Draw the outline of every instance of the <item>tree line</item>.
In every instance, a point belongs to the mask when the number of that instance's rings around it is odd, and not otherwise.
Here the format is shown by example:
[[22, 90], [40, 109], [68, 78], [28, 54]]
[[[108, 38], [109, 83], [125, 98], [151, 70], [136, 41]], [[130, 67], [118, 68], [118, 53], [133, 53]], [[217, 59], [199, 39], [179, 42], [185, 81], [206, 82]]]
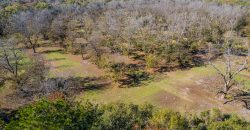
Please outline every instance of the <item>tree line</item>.
[[[202, 55], [206, 54], [210, 43], [222, 51], [221, 45], [226, 44], [225, 32], [234, 31], [240, 36], [246, 36], [250, 33], [244, 29], [248, 24], [248, 7], [237, 5], [219, 4], [211, 2], [205, 2], [197, 0], [181, 0], [173, 1], [169, 0], [151, 1], [144, 0], [134, 1], [135, 0], [124, 1], [116, 0], [112, 1], [92, 2], [77, 0], [45, 0], [43, 1], [35, 1], [30, 4], [24, 1], [14, 2], [9, 1], [3, 2], [1, 12], [2, 34], [6, 37], [16, 37], [18, 45], [24, 48], [31, 48], [35, 54], [39, 46], [49, 46], [58, 45], [63, 48], [65, 52], [76, 54], [81, 54], [83, 59], [88, 58], [99, 67], [104, 68], [113, 73], [110, 77], [117, 74], [115, 66], [120, 66], [109, 62], [107, 56], [111, 53], [118, 53], [142, 60], [143, 65], [147, 68], [155, 68], [160, 71], [166, 68], [187, 68], [195, 66], [203, 65], [206, 61]], [[246, 51], [244, 42], [233, 42], [235, 50]], [[129, 78], [129, 74], [119, 72], [123, 78]], [[140, 74], [146, 72], [134, 72], [135, 77], [141, 77]], [[116, 77], [112, 80], [122, 82], [120, 78]], [[137, 79], [132, 79], [132, 84], [136, 84]]]
[[22, 108], [12, 113], [1, 113], [0, 123], [0, 127], [7, 130], [20, 129], [51, 129], [55, 130], [66, 129], [72, 129], [87, 130], [91, 129], [114, 130], [149, 129], [190, 130], [208, 130], [223, 130], [228, 129], [232, 130], [236, 129], [246, 130], [250, 128], [250, 124], [235, 115], [222, 114], [218, 109], [214, 109], [207, 111], [202, 112], [199, 114], [185, 114], [169, 110], [164, 109], [160, 109], [148, 104], [140, 105], [119, 103], [115, 103], [104, 105], [98, 105], [87, 102], [81, 103], [83, 104], [69, 102], [61, 100], [53, 101], [43, 100]]
[[[81, 5], [74, 1], [68, 3], [62, 2], [43, 1], [49, 5], [42, 8], [38, 8], [19, 9], [21, 5], [17, 5], [17, 3], [13, 3], [3, 8], [3, 15], [6, 15], [6, 12], [10, 13], [7, 18], [3, 18], [6, 24], [3, 32], [7, 35], [20, 34], [20, 42], [24, 44], [26, 48], [32, 48], [35, 54], [37, 47], [42, 46], [41, 39], [50, 40], [54, 43], [59, 43], [65, 50], [76, 54], [83, 53], [90, 53], [90, 58], [96, 59], [92, 61], [98, 62], [103, 54], [108, 53], [106, 47], [112, 52], [118, 52], [127, 55], [136, 56], [138, 51], [143, 52], [141, 56], [147, 62], [148, 67], [154, 67], [161, 63], [162, 65], [186, 67], [199, 64], [199, 59], [195, 58], [195, 55], [207, 47], [208, 42], [215, 44], [223, 42], [223, 34], [228, 31], [235, 30], [239, 30], [247, 23], [247, 7], [226, 5], [219, 5], [215, 3], [211, 3], [199, 1], [184, 0], [170, 1], [145, 1], [147, 0], [135, 1], [130, 1], [119, 1], [97, 2]], [[74, 42], [78, 38], [84, 38], [85, 42]], [[159, 64], [151, 64], [152, 60]]]

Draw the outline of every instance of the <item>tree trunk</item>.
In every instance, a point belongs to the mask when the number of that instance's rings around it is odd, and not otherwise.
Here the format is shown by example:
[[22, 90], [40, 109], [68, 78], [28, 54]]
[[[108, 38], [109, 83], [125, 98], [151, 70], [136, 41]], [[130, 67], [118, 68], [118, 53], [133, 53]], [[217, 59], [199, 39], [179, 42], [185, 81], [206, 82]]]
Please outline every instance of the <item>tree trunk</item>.
[[33, 50], [33, 53], [37, 53], [36, 50], [35, 44], [32, 42], [30, 36], [28, 39], [31, 46]]
[[37, 53], [36, 50], [35, 45], [32, 45], [33, 52], [36, 53]]
[[83, 45], [80, 45], [80, 51], [82, 58], [82, 60], [84, 60], [83, 51]]

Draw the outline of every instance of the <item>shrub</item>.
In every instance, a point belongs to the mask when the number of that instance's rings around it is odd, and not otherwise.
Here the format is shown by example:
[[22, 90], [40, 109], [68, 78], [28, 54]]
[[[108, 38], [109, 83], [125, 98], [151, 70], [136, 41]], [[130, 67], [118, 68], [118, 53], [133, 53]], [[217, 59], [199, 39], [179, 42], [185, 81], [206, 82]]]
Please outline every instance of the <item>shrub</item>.
[[212, 123], [208, 125], [208, 129], [215, 130], [248, 130], [250, 127], [249, 123], [246, 123], [246, 122], [242, 120], [238, 117], [234, 115], [233, 115], [228, 119], [225, 118], [225, 121], [218, 121], [210, 122]]
[[176, 129], [180, 130], [184, 129], [188, 129], [188, 123], [186, 117], [182, 116], [180, 113], [167, 110], [161, 110], [155, 113], [154, 114], [151, 120], [151, 124], [153, 128], [154, 127], [158, 129], [172, 129], [170, 130]]
[[92, 126], [98, 119], [100, 113], [97, 108], [97, 106], [93, 105], [92, 104], [87, 102], [87, 103], [82, 106], [81, 107], [78, 103], [73, 105], [67, 102], [63, 101], [50, 102], [48, 101], [43, 100], [33, 105], [30, 105], [20, 110], [19, 111], [16, 116], [12, 120], [6, 127], [6, 130], [21, 129], [75, 129], [90, 129]]
[[12, 4], [7, 6], [2, 10], [0, 10], [0, 15], [3, 19], [3, 16], [5, 18], [11, 16], [11, 15], [17, 13], [20, 9], [21, 11], [21, 5], [18, 3], [14, 3]]
[[3, 129], [5, 125], [5, 123], [1, 118], [0, 120], [0, 129]]
[[43, 9], [49, 8], [49, 4], [45, 2], [40, 1], [33, 7], [36, 9], [42, 10]]
[[148, 54], [150, 55], [147, 55], [145, 59], [147, 68], [152, 68], [156, 67], [158, 60], [156, 56], [152, 54]]
[[153, 112], [153, 106], [147, 104], [140, 106], [132, 104], [116, 103], [118, 104], [110, 104], [103, 107], [104, 114], [102, 116], [102, 121], [99, 126], [100, 129], [104, 129], [109, 130], [114, 129], [116, 130], [127, 129], [127, 130], [135, 128], [139, 129], [143, 129], [148, 125], [149, 121], [149, 120], [152, 116]]
[[94, 105], [89, 102], [84, 102], [83, 104], [75, 103], [71, 103], [67, 101], [60, 100], [54, 101], [49, 101], [43, 100], [20, 109], [15, 113], [12, 114], [11, 118], [10, 123], [6, 123], [0, 119], [0, 128], [8, 130], [17, 129], [42, 129], [59, 130], [68, 129], [87, 130], [91, 129], [116, 130], [147, 129], [157, 129], [180, 130], [205, 130], [209, 129], [214, 130], [248, 130], [250, 127], [250, 123], [234, 115], [226, 115], [222, 114], [219, 110], [215, 109], [211, 111], [202, 112], [199, 116], [193, 115], [183, 116], [181, 113], [163, 109], [156, 108], [149, 104], [140, 105], [120, 103], [115, 103], [103, 105]]

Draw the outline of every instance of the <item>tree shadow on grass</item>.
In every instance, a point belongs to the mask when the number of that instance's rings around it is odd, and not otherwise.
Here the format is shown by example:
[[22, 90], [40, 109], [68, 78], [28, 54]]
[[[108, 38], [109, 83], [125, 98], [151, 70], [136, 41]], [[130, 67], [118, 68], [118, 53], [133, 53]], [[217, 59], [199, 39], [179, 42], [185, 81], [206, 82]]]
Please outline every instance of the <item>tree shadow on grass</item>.
[[54, 50], [47, 50], [40, 52], [43, 54], [57, 53], [64, 54], [64, 51], [61, 49], [58, 49]]
[[54, 67], [56, 69], [61, 69], [71, 67], [71, 65], [62, 65]]
[[76, 77], [74, 78], [70, 78], [67, 80], [71, 81], [78, 82], [78, 83], [81, 87], [79, 88], [82, 88], [84, 90], [90, 90], [103, 89], [109, 85], [110, 85], [110, 82], [106, 79], [103, 77]]
[[52, 58], [54, 59], [50, 59], [46, 60], [49, 62], [56, 61], [61, 61], [67, 59], [65, 58]]
[[59, 77], [55, 78], [50, 78], [40, 82], [33, 85], [31, 84], [27, 84], [20, 89], [20, 88], [16, 89], [16, 91], [10, 94], [6, 95], [6, 101], [13, 105], [14, 103], [14, 107], [19, 107], [24, 106], [30, 103], [34, 102], [34, 99], [41, 98], [48, 98], [55, 93], [61, 93], [63, 98], [69, 99], [73, 99], [78, 95], [85, 91], [92, 90], [100, 90], [104, 89], [111, 84], [111, 82], [103, 77], [72, 77], [64, 78]]
[[144, 84], [143, 82], [148, 80], [150, 79], [150, 75], [148, 73], [141, 71], [134, 71], [136, 72], [126, 74], [126, 78], [125, 78], [118, 80], [119, 83], [121, 88], [124, 87], [138, 87]]

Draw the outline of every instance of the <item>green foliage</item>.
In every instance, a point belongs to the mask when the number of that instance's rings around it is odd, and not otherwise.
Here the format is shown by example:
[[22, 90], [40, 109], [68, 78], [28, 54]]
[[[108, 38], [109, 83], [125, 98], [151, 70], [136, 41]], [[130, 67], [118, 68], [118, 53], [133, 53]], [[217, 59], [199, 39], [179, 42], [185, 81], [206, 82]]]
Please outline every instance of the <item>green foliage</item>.
[[157, 112], [153, 115], [153, 116], [151, 120], [152, 127], [154, 127], [160, 129], [167, 129], [165, 128], [173, 130], [176, 129], [180, 130], [184, 129], [188, 129], [188, 123], [185, 117], [180, 114], [180, 113], [167, 110], [161, 110]]
[[119, 103], [115, 103], [104, 105], [94, 105], [88, 102], [81, 105], [77, 103], [69, 103], [69, 102], [60, 100], [56, 101], [49, 101], [43, 100], [20, 109], [17, 113], [12, 116], [10, 123], [6, 123], [6, 128], [3, 121], [0, 121], [0, 128], [5, 127], [6, 130], [21, 129], [35, 129], [39, 130], [48, 129], [52, 130], [75, 129], [90, 130], [88, 129], [119, 130], [144, 129], [158, 129], [181, 130], [204, 130], [208, 129], [215, 130], [246, 130], [250, 128], [250, 124], [244, 120], [234, 115], [223, 115], [219, 110], [215, 109], [201, 113], [200, 116], [192, 115], [184, 116], [178, 112], [170, 111], [171, 110], [158, 109], [149, 104], [139, 105]]
[[246, 130], [250, 129], [250, 127], [249, 123], [246, 122], [242, 120], [238, 117], [234, 115], [231, 116], [231, 117], [227, 119], [228, 118], [223, 118], [226, 120], [222, 121], [218, 121], [210, 122], [212, 123], [208, 125], [208, 129], [215, 130]]
[[95, 63], [98, 67], [103, 68], [108, 68], [110, 66], [110, 62], [108, 60], [107, 56], [103, 55], [99, 57], [95, 57], [93, 56], [91, 57], [91, 61]]
[[67, 129], [91, 129], [92, 125], [96, 122], [97, 122], [100, 112], [97, 110], [97, 106], [94, 105], [88, 102], [85, 103], [85, 105], [81, 106], [78, 104], [74, 104], [74, 105], [64, 101], [59, 101], [53, 102], [47, 101], [43, 100], [45, 101], [40, 101], [40, 102], [33, 105], [28, 106], [20, 110], [19, 111], [13, 120], [6, 126], [6, 130], [21, 129], [35, 129], [39, 130], [48, 129], [52, 130]]
[[147, 55], [145, 59], [147, 68], [152, 68], [156, 67], [158, 60], [156, 56], [157, 55], [150, 54], [148, 55]]
[[151, 105], [146, 104], [141, 106], [130, 104], [128, 105], [123, 103], [120, 103], [116, 104], [112, 104], [104, 106], [102, 109], [105, 111], [102, 117], [102, 121], [99, 126], [100, 129], [108, 129], [106, 130], [117, 129], [115, 130], [124, 129], [129, 130], [134, 128], [138, 128], [142, 129], [146, 127], [148, 124], [148, 122], [151, 117], [153, 113], [153, 106]]
[[89, 3], [91, 0], [65, 0], [63, 1], [67, 4], [75, 4], [83, 6]]
[[0, 11], [0, 15], [2, 18], [0, 19], [5, 18], [6, 18], [12, 15], [13, 14], [17, 13], [21, 8], [21, 5], [18, 3], [14, 3], [12, 4], [7, 6], [1, 10]]
[[165, 51], [161, 54], [163, 58], [164, 57], [166, 59], [167, 63], [171, 63], [173, 64], [174, 62], [175, 66], [179, 66], [179, 67], [183, 68], [187, 67], [192, 66], [193, 63], [192, 54], [191, 52], [194, 50], [190, 49], [190, 45], [179, 43], [177, 43], [173, 42], [173, 43], [166, 45], [164, 48]]
[[49, 4], [45, 2], [39, 1], [39, 2], [35, 4], [34, 8], [37, 9], [44, 9], [49, 8]]
[[1, 117], [0, 120], [0, 129], [3, 129], [5, 125], [5, 123], [2, 119]]

